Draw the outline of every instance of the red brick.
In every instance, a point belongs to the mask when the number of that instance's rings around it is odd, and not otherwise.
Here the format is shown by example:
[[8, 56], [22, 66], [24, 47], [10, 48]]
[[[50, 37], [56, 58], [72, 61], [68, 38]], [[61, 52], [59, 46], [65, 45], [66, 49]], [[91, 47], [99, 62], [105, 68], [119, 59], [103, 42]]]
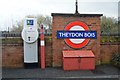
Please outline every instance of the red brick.
[[[96, 64], [100, 64], [100, 57], [99, 59], [100, 53], [100, 17], [81, 17], [77, 16], [79, 17], [69, 16], [60, 16], [56, 15], [58, 16], [53, 16], [53, 19], [52, 30], [53, 28], [52, 33], [52, 40], [53, 38], [52, 42], [52, 46], [53, 62], [53, 66], [55, 67], [62, 66], [62, 62], [60, 61], [62, 61], [62, 57], [61, 56], [62, 54], [61, 52], [64, 50], [74, 50], [74, 49], [70, 47], [65, 43], [63, 39], [59, 39], [55, 38], [56, 36], [56, 31], [59, 30], [64, 30], [65, 26], [72, 21], [78, 20], [76, 21], [82, 21], [86, 23], [87, 25], [91, 25], [90, 28], [92, 30], [96, 30], [98, 34], [97, 35], [97, 39], [93, 40], [89, 40], [91, 41], [83, 48], [78, 50], [89, 50], [91, 49], [94, 53], [96, 56]], [[61, 57], [60, 59], [57, 57]]]

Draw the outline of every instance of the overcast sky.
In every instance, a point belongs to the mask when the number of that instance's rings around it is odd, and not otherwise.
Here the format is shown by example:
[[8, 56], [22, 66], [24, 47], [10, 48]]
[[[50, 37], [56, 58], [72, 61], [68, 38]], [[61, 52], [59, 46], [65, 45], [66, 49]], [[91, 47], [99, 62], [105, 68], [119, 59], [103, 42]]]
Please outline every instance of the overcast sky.
[[[75, 11], [75, 0], [0, 0], [0, 30], [7, 30], [9, 26], [11, 29], [12, 25], [12, 24], [16, 24], [16, 22], [18, 22], [23, 19], [26, 15], [38, 15], [42, 14], [43, 15], [47, 15], [51, 16], [51, 13], [74, 13]], [[78, 0], [79, 13], [84, 14], [84, 13], [87, 14], [91, 14], [89, 13], [99, 14], [99, 13], [104, 15], [105, 16], [113, 17], [117, 18], [118, 16], [118, 1], [120, 0]]]

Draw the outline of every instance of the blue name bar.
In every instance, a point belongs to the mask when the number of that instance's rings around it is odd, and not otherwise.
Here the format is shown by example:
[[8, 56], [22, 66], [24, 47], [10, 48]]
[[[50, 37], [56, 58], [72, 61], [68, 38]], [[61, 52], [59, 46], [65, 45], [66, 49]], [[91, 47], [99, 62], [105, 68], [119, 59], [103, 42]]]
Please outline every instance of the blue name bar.
[[82, 39], [89, 38], [92, 39], [90, 38], [96, 39], [97, 37], [97, 32], [95, 31], [57, 31], [57, 38], [72, 38], [76, 39], [81, 38]]

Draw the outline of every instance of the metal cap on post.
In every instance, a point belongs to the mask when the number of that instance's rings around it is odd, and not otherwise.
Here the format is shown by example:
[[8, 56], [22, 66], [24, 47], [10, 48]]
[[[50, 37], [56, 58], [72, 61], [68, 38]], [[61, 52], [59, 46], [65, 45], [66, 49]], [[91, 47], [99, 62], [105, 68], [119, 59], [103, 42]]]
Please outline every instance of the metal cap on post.
[[44, 45], [45, 47], [44, 36], [44, 28], [42, 24], [40, 27], [40, 43], [41, 47], [40, 48], [41, 52], [40, 50], [41, 54], [41, 69], [45, 69], [45, 50]]

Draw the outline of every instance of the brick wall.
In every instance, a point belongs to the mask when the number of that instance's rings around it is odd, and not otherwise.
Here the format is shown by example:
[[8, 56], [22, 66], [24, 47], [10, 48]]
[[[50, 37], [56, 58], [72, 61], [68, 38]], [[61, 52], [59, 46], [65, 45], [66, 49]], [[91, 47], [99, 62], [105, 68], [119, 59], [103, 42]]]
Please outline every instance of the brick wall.
[[23, 54], [23, 46], [18, 46], [10, 45], [12, 46], [8, 45], [4, 45], [3, 47], [2, 45], [2, 66], [5, 67], [14, 68], [19, 67], [23, 67], [24, 63], [24, 62], [23, 59], [24, 61]]
[[120, 48], [119, 50], [120, 45], [111, 45], [101, 44], [100, 52], [101, 54], [100, 53], [101, 63], [104, 64], [109, 64], [111, 61], [112, 57], [115, 53], [120, 52]]
[[[11, 68], [15, 68], [24, 67], [23, 54], [23, 46], [21, 45], [17, 46], [11, 45], [7, 46], [9, 45], [3, 45], [2, 48], [2, 66], [4, 67]], [[120, 47], [120, 44], [119, 46], [117, 45], [101, 45], [100, 50], [100, 60], [102, 64], [109, 64], [111, 60], [112, 56], [114, 53], [119, 51], [120, 53], [120, 50], [117, 48]], [[46, 52], [45, 54], [46, 58], [46, 66], [51, 67], [52, 67], [52, 52], [51, 54], [52, 47], [51, 49], [52, 43], [50, 42], [48, 43], [46, 43], [46, 48], [45, 46]]]
[[[15, 68], [24, 67], [24, 55], [23, 46], [21, 45], [15, 45], [17, 46], [10, 44], [12, 45], [3, 45], [2, 48], [2, 67], [6, 67], [9, 68], [7, 67], [11, 68]], [[45, 52], [45, 56], [46, 66], [51, 66], [52, 64], [52, 58], [51, 54], [52, 56], [51, 49], [52, 49], [51, 46], [51, 42], [46, 42], [45, 47], [46, 51]], [[39, 61], [40, 59], [40, 54], [39, 56]], [[39, 63], [40, 65], [40, 60]]]
[[68, 24], [69, 23], [73, 21], [81, 21], [87, 24], [91, 30], [96, 30], [97, 32], [97, 39], [94, 39], [90, 40], [90, 41], [87, 46], [86, 46], [83, 48], [78, 50], [92, 50], [96, 57], [96, 64], [100, 64], [100, 16], [92, 15], [92, 16], [90, 15], [82, 14], [82, 17], [80, 13], [80, 15], [69, 14], [65, 15], [67, 14], [63, 15], [65, 14], [52, 14], [53, 18], [52, 27], [52, 47], [53, 63], [53, 67], [61, 67], [62, 65], [62, 51], [65, 50], [75, 50], [71, 48], [64, 42], [64, 39], [57, 39], [56, 36], [56, 31], [59, 30], [64, 30], [64, 29]]

